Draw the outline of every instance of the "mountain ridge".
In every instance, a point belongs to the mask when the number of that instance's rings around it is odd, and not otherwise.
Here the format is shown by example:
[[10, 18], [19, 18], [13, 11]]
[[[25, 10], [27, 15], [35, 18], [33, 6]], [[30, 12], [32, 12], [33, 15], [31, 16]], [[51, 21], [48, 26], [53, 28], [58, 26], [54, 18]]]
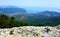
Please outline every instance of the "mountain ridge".
[[27, 11], [23, 8], [16, 7], [12, 6], [7, 6], [9, 7], [0, 7], [0, 12], [2, 13], [9, 14], [20, 13], [26, 13]]

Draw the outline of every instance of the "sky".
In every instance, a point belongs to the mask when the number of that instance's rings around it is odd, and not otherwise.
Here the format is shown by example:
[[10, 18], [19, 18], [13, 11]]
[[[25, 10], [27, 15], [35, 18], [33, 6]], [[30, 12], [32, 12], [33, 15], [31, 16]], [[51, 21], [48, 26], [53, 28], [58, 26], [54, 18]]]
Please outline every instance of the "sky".
[[27, 11], [37, 11], [35, 12], [40, 11], [46, 11], [44, 10], [56, 11], [60, 12], [60, 0], [0, 0], [0, 6], [15, 6], [27, 9]]

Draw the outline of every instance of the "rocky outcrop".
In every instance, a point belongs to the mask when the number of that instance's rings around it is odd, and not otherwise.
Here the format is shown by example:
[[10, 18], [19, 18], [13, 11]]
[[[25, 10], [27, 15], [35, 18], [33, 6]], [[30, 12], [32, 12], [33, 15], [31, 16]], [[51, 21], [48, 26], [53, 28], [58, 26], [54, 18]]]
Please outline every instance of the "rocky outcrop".
[[48, 26], [46, 27], [44, 26], [45, 27], [40, 26], [42, 27], [35, 26], [37, 27], [33, 26], [25, 26], [21, 27], [16, 27], [12, 28], [0, 29], [0, 37], [60, 37], [60, 29], [57, 29], [57, 25], [56, 27], [52, 27]]

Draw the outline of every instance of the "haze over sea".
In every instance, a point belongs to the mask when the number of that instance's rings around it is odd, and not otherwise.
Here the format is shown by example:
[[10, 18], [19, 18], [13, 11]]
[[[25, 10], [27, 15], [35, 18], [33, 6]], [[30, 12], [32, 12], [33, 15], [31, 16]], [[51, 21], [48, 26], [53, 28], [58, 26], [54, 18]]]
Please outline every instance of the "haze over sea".
[[60, 0], [0, 0], [0, 6], [16, 6], [21, 8], [25, 8], [28, 12], [32, 12], [43, 11], [47, 10], [51, 11], [55, 11], [60, 12]]

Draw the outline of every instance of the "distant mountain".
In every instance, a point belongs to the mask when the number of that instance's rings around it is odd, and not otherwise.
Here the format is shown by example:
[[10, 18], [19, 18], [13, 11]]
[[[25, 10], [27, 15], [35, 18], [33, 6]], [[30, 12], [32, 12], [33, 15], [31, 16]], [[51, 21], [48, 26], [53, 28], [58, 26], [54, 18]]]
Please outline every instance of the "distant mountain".
[[6, 7], [0, 7], [0, 13], [11, 14], [23, 13], [24, 13], [28, 12], [23, 8], [19, 8], [14, 6], [10, 6]]
[[[55, 18], [56, 17], [57, 18], [57, 17], [60, 17], [60, 13], [57, 12], [54, 12], [54, 11], [43, 11], [43, 12], [36, 12], [36, 13], [18, 14], [18, 15], [14, 15], [17, 19], [23, 22], [26, 22], [31, 24], [40, 24], [40, 23], [43, 23], [44, 24], [48, 19], [50, 22], [51, 18]], [[22, 18], [22, 20], [21, 19]], [[23, 18], [22, 17], [23, 17]], [[50, 20], [49, 19], [50, 19]], [[57, 19], [56, 20], [57, 20]]]
[[60, 13], [52, 11], [42, 11], [44, 12], [40, 12], [36, 13], [39, 15], [42, 14], [40, 15], [52, 16], [60, 16]]

